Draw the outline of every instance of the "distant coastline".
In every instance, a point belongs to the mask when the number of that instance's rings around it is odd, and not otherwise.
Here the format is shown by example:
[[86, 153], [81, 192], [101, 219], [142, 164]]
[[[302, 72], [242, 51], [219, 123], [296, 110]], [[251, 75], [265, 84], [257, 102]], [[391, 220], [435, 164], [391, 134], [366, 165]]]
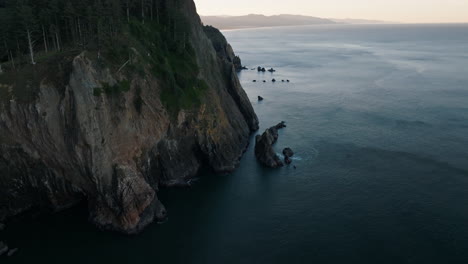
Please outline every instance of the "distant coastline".
[[322, 24], [300, 25], [276, 26], [251, 27], [241, 28], [234, 28], [220, 29], [221, 32], [241, 31], [256, 30], [261, 30], [259, 29], [268, 30], [289, 28], [308, 27], [322, 27], [333, 28], [338, 27], [342, 28], [351, 27], [373, 27], [371, 26], [380, 27], [393, 27], [397, 26], [418, 27], [425, 26], [429, 27], [440, 26], [445, 26], [449, 25], [456, 26], [464, 26], [468, 25], [468, 23], [396, 23], [389, 22], [387, 23], [370, 23], [366, 24], [364, 23], [358, 24], [360, 23], [352, 24], [341, 23], [329, 24]]
[[355, 19], [343, 19], [321, 18], [309, 16], [295, 15], [285, 15], [287, 14], [269, 16], [254, 14], [242, 16], [200, 16], [205, 25], [211, 25], [222, 30], [227, 30], [244, 29], [255, 28], [274, 27], [293, 26], [320, 25], [347, 24], [387, 24], [388, 22], [373, 20]]

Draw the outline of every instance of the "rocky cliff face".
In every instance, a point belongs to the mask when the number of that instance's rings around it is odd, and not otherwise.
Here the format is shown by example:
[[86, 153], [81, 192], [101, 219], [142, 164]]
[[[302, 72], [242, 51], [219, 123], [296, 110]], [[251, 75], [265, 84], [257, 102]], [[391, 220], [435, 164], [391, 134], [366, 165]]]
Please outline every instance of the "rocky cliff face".
[[[197, 173], [201, 166], [208, 166], [217, 172], [229, 172], [235, 169], [248, 144], [251, 132], [258, 129], [258, 121], [248, 98], [240, 85], [234, 70], [231, 57], [217, 53], [204, 31], [192, 0], [184, 0], [182, 11], [190, 23], [192, 30], [190, 41], [193, 46], [200, 70], [199, 78], [204, 80], [208, 87], [198, 105], [180, 110], [175, 114], [168, 111], [160, 99], [162, 84], [155, 76], [135, 77], [129, 80], [129, 91], [115, 96], [95, 93], [95, 89], [105, 84], [114, 85], [122, 81], [122, 75], [99, 65], [86, 51], [61, 62], [58, 81], [51, 81], [47, 74], [39, 76], [39, 90], [31, 100], [22, 101], [8, 93], [0, 103], [0, 220], [37, 208], [45, 208], [55, 211], [72, 206], [85, 199], [89, 205], [90, 219], [102, 228], [128, 233], [136, 233], [156, 219], [165, 218], [166, 210], [156, 197], [160, 186], [186, 185]], [[3, 83], [3, 90], [14, 91], [16, 85]]]

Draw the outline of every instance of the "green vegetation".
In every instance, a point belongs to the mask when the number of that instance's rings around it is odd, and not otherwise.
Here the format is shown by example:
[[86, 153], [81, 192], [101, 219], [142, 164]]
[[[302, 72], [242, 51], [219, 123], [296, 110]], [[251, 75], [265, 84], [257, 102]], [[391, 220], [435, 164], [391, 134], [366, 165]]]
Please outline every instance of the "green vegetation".
[[136, 89], [136, 91], [134, 101], [134, 106], [138, 113], [141, 114], [142, 110], [143, 100], [141, 96], [141, 87], [138, 86]]
[[200, 103], [202, 94], [208, 87], [205, 81], [198, 79], [199, 69], [196, 59], [195, 51], [189, 41], [190, 31], [190, 27], [183, 17], [179, 17], [176, 30], [168, 30], [168, 27], [157, 23], [148, 23], [144, 24], [136, 20], [131, 21], [129, 25], [130, 38], [131, 46], [135, 47], [139, 54], [144, 55], [139, 57], [141, 61], [137, 64], [133, 64], [128, 69], [138, 74], [142, 72], [141, 66], [146, 65], [150, 70], [152, 75], [158, 79], [163, 89], [161, 96], [162, 102], [171, 113], [177, 113], [179, 109], [193, 107]]
[[101, 88], [94, 88], [93, 91], [93, 95], [96, 96], [101, 96], [103, 92], [103, 89]]
[[114, 85], [110, 85], [109, 83], [102, 83], [102, 88], [98, 87], [94, 88], [93, 91], [93, 95], [96, 96], [100, 96], [104, 93], [107, 95], [117, 95], [123, 92], [128, 92], [130, 89], [130, 82], [126, 80], [124, 80], [119, 82]]
[[46, 81], [52, 84], [60, 90], [58, 91], [62, 93], [68, 81], [71, 70], [71, 61], [78, 53], [77, 51], [71, 50], [70, 51], [57, 53], [51, 53], [48, 58], [42, 61], [40, 67], [36, 65], [27, 64], [15, 70], [7, 71], [0, 75], [0, 101], [6, 102], [14, 98], [17, 102], [24, 103], [32, 101], [37, 95], [41, 82], [46, 75]]
[[[71, 51], [75, 54], [84, 51], [98, 65], [108, 68], [114, 73], [118, 73], [126, 79], [113, 85], [103, 83], [92, 91], [95, 96], [108, 95], [117, 95], [130, 90], [130, 80], [136, 76], [145, 77], [150, 74], [157, 78], [158, 82], [162, 88], [161, 99], [170, 112], [176, 113], [179, 109], [193, 107], [201, 101], [203, 91], [207, 90], [207, 84], [198, 78], [199, 70], [194, 49], [190, 41], [192, 29], [189, 22], [183, 13], [182, 1], [176, 0], [0, 0], [0, 45], [0, 63], [4, 72], [0, 77], [0, 83], [13, 85], [15, 95], [29, 100], [34, 97], [34, 91], [38, 86], [37, 79], [45, 74], [34, 64], [50, 64]], [[22, 76], [32, 76], [23, 79], [31, 83], [21, 83]], [[136, 101], [135, 105], [141, 110], [141, 103]]]
[[117, 84], [113, 85], [112, 86], [107, 83], [104, 83], [102, 88], [106, 94], [111, 95], [120, 94], [118, 93], [126, 92], [130, 90], [130, 85], [129, 81], [123, 80], [125, 81], [118, 82]]
[[168, 90], [164, 90], [161, 95], [161, 99], [165, 104], [169, 111], [173, 113], [177, 113], [181, 109], [185, 109], [195, 106], [193, 105], [198, 105], [201, 101], [202, 96], [204, 92], [209, 88], [205, 81], [201, 80], [197, 80], [191, 85], [178, 93], [174, 93], [173, 91]]

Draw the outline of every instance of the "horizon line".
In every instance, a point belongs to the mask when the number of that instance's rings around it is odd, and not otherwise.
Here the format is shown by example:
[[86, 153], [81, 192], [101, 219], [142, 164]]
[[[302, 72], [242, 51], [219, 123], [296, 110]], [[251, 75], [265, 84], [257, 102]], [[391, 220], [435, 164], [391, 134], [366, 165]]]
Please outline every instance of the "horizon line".
[[331, 19], [342, 20], [359, 20], [376, 21], [381, 22], [387, 24], [395, 23], [396, 24], [467, 24], [468, 22], [468, 21], [438, 22], [431, 21], [419, 22], [412, 22], [390, 21], [370, 18], [354, 18], [348, 17], [344, 18], [328, 17], [324, 17], [312, 15], [297, 14], [293, 14], [283, 13], [267, 15], [258, 13], [248, 13], [250, 14], [234, 15], [209, 15], [199, 14], [200, 17], [238, 17], [254, 15], [269, 17], [276, 16], [286, 15], [297, 16], [311, 17], [315, 18], [326, 19], [333, 20]]

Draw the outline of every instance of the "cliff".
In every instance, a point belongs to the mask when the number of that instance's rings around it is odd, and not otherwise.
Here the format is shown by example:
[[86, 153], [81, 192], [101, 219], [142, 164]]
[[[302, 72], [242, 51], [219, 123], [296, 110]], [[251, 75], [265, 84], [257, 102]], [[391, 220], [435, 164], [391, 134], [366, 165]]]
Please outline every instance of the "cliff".
[[[231, 172], [235, 169], [248, 144], [251, 133], [258, 129], [258, 121], [248, 98], [238, 80], [234, 69], [232, 49], [226, 55], [215, 51], [214, 45], [205, 32], [192, 0], [179, 1], [178, 11], [186, 20], [191, 33], [182, 38], [190, 44], [197, 76], [186, 85], [191, 88], [176, 90], [168, 88], [171, 83], [182, 84], [185, 68], [191, 65], [191, 59], [185, 55], [182, 59], [164, 58], [177, 62], [175, 77], [168, 78], [164, 69], [169, 63], [158, 65], [163, 70], [153, 73], [157, 65], [143, 62], [157, 52], [150, 48], [155, 46], [154, 42], [134, 43], [129, 48], [132, 52], [127, 66], [117, 67], [108, 66], [100, 54], [88, 51], [69, 52], [34, 66], [27, 66], [16, 74], [1, 73], [0, 86], [0, 221], [30, 210], [45, 209], [57, 211], [87, 200], [91, 221], [102, 228], [127, 233], [136, 233], [154, 220], [166, 218], [166, 211], [156, 195], [161, 186], [187, 185], [203, 165], [219, 173]], [[132, 73], [130, 66], [140, 68]]]

